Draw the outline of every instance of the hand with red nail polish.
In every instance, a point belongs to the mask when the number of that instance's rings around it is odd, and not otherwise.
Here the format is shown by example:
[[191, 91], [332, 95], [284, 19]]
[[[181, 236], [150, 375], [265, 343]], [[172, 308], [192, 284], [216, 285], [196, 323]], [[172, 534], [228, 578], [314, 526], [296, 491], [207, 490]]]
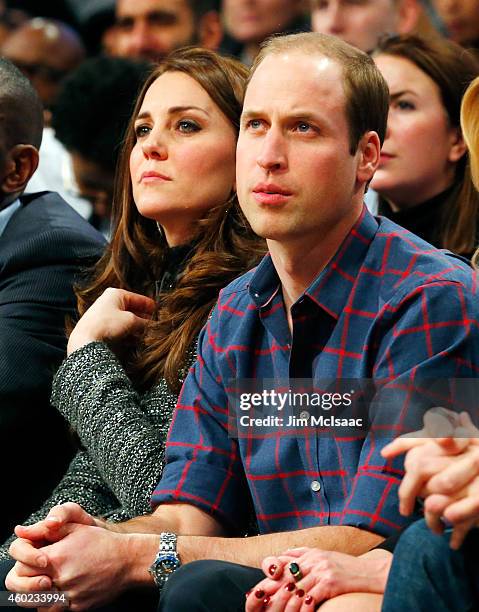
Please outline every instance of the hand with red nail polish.
[[[307, 612], [313, 610], [318, 603], [348, 593], [383, 593], [392, 558], [391, 554], [384, 550], [373, 550], [358, 557], [336, 552], [304, 547], [299, 549], [292, 549], [277, 557], [268, 557], [263, 561], [262, 568], [267, 577], [254, 587], [269, 595], [268, 612]], [[296, 583], [288, 570], [289, 564], [294, 561], [300, 568], [302, 576]], [[247, 600], [246, 612], [261, 612], [263, 603], [257, 600], [259, 605], [250, 606]]]

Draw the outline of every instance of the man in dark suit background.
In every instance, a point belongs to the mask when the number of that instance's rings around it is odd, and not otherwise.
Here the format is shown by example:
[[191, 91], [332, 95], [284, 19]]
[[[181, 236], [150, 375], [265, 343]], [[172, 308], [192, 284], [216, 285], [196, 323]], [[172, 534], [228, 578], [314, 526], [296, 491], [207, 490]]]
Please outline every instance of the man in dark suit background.
[[76, 309], [73, 287], [81, 270], [92, 265], [100, 256], [104, 246], [104, 239], [55, 193], [45, 192], [22, 196], [25, 186], [37, 168], [43, 125], [43, 113], [40, 100], [27, 79], [8, 60], [0, 59], [0, 475], [2, 486], [0, 513], [0, 541], [4, 540], [12, 531], [13, 527], [30, 513], [45, 498], [64, 472], [71, 456], [72, 447], [66, 424], [49, 403], [52, 376], [64, 356], [66, 346], [65, 317]]

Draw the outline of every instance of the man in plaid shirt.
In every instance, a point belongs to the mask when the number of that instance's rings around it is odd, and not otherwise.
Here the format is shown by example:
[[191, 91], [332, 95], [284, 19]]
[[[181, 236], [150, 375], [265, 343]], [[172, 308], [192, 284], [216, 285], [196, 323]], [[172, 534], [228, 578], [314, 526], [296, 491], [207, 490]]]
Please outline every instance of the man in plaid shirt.
[[[253, 229], [267, 240], [269, 252], [260, 265], [225, 288], [199, 341], [197, 362], [186, 379], [170, 432], [165, 472], [153, 495], [154, 513], [117, 526], [91, 519], [79, 507], [61, 506], [51, 511], [57, 526], [69, 523], [58, 542], [42, 550], [56, 570], [32, 572], [38, 550], [26, 540], [51, 539], [52, 521], [21, 529], [22, 539], [12, 545], [12, 555], [29, 566], [28, 574], [14, 568], [7, 583], [14, 590], [39, 588], [39, 575], [49, 576], [60, 590], [69, 590], [74, 602], [90, 606], [135, 585], [153, 583], [147, 567], [160, 587], [181, 562], [183, 566], [168, 583], [159, 606], [163, 610], [235, 610], [243, 603], [243, 591], [262, 579], [258, 569], [242, 568], [248, 575], [218, 592], [209, 577], [223, 573], [224, 565], [202, 560], [214, 559], [258, 567], [266, 555], [305, 545], [354, 554], [364, 553], [405, 524], [397, 508], [397, 487], [402, 474], [400, 467], [380, 457], [380, 448], [401, 430], [406, 404], [416, 401], [412, 388], [425, 380], [475, 377], [479, 358], [475, 276], [461, 259], [440, 251], [391, 222], [373, 218], [363, 206], [364, 191], [379, 162], [381, 142], [385, 134], [389, 97], [385, 82], [369, 57], [334, 38], [311, 33], [275, 39], [266, 45], [255, 62], [246, 95], [238, 145], [237, 182], [239, 201]], [[228, 387], [230, 379], [373, 379], [379, 390], [374, 405], [388, 407], [383, 436], [321, 436], [310, 430], [304, 436], [284, 435], [279, 427], [272, 435], [228, 437]], [[249, 519], [251, 499], [261, 535], [247, 538], [241, 537]], [[397, 405], [386, 402], [393, 383]]]

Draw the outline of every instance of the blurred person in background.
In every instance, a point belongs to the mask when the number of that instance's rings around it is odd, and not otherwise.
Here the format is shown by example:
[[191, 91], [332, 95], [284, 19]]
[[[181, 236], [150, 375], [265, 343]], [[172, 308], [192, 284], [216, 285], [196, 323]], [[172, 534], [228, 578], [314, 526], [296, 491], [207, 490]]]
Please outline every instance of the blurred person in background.
[[450, 39], [465, 47], [472, 47], [479, 50], [479, 0], [432, 0], [432, 4], [437, 13], [447, 30]]
[[19, 27], [6, 39], [1, 49], [1, 54], [15, 64], [30, 80], [38, 93], [44, 107], [44, 114], [45, 124], [49, 125], [51, 117], [51, 109], [54, 104], [64, 78], [80, 64], [85, 57], [85, 51], [81, 38], [71, 27], [64, 23], [37, 17], [25, 23]]
[[55, 137], [50, 125], [53, 108], [65, 77], [78, 67], [85, 58], [85, 51], [81, 38], [75, 30], [65, 23], [46, 19], [42, 17], [36, 17], [27, 22], [12, 33], [1, 48], [2, 54], [13, 62], [31, 81], [42, 101], [44, 110], [44, 126], [39, 167], [27, 186], [26, 192], [31, 193], [47, 190], [58, 192], [79, 214], [88, 219], [91, 215], [92, 208], [90, 203], [76, 194], [73, 189], [73, 177], [70, 158], [62, 145]]
[[313, 31], [337, 36], [352, 45], [366, 52], [370, 53], [376, 46], [380, 38], [386, 34], [407, 33], [412, 31], [417, 27], [422, 14], [420, 0], [363, 0], [359, 2], [352, 2], [348, 0], [311, 0], [311, 21]]
[[222, 36], [222, 31], [218, 9], [218, 0], [116, 0], [115, 14], [116, 20], [115, 33], [110, 42], [110, 53], [119, 57], [140, 58], [152, 61], [158, 61], [175, 49], [193, 44], [213, 50], [217, 48]]
[[303, 0], [222, 0], [222, 15], [225, 31], [225, 35], [220, 47], [222, 52], [234, 55], [248, 65], [252, 64], [262, 42], [273, 34], [306, 31], [310, 29], [310, 23], [305, 14], [305, 5]]
[[94, 209], [90, 222], [105, 235], [109, 236], [111, 207], [112, 202], [115, 171], [121, 143], [139, 90], [150, 69], [149, 63], [105, 56], [87, 60], [67, 78], [57, 100], [53, 113], [52, 125], [56, 137], [70, 153], [74, 178], [80, 196], [90, 201]]
[[460, 110], [462, 98], [468, 85], [479, 73], [479, 66], [474, 56], [452, 42], [438, 39], [425, 39], [410, 35], [400, 37], [392, 37], [381, 42], [373, 57], [390, 88], [390, 107], [386, 137], [381, 153], [380, 164], [370, 185], [380, 195], [378, 212], [434, 245], [470, 257], [477, 244], [478, 229], [479, 197], [472, 183], [468, 160], [468, 154], [460, 126]]

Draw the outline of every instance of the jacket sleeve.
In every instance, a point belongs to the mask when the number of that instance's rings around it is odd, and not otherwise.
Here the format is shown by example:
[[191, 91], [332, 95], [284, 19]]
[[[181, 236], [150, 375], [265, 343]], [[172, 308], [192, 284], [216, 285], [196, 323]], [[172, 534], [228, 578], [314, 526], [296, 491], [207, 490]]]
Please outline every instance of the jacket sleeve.
[[[40, 508], [23, 521], [23, 525], [30, 525], [45, 518], [52, 507], [69, 501], [78, 503], [88, 512], [93, 515], [107, 515], [116, 509], [120, 504], [102, 478], [93, 462], [84, 451], [79, 451], [72, 460], [65, 475], [49, 497]], [[8, 552], [9, 545], [16, 537], [12, 534], [0, 549], [0, 559], [10, 558]]]
[[103, 342], [93, 342], [72, 353], [64, 362], [54, 378], [52, 402], [76, 430], [82, 444], [125, 511], [132, 516], [151, 512], [150, 500], [151, 494], [161, 475], [164, 463], [165, 443], [172, 413], [178, 397], [170, 392], [163, 380], [142, 397], [137, 393], [117, 358]]

